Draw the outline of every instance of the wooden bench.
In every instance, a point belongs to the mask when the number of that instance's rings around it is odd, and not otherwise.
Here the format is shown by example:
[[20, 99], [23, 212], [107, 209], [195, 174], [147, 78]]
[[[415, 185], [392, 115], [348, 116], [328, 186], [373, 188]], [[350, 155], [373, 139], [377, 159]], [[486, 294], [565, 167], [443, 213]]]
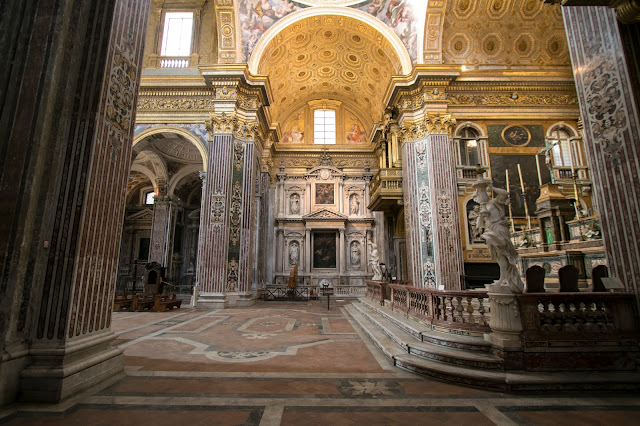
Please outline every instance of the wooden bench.
[[134, 301], [135, 297], [135, 293], [131, 293], [116, 293], [113, 306], [113, 311], [129, 311], [133, 310]]
[[154, 305], [152, 310], [156, 312], [158, 311], [162, 312], [168, 309], [170, 310], [174, 307], [180, 308], [182, 300], [178, 299], [176, 293], [170, 293], [164, 294], [156, 295]]
[[151, 310], [153, 309], [155, 302], [155, 296], [157, 295], [151, 294], [141, 294], [143, 293], [135, 295], [134, 300], [134, 304], [132, 310], [138, 311]]

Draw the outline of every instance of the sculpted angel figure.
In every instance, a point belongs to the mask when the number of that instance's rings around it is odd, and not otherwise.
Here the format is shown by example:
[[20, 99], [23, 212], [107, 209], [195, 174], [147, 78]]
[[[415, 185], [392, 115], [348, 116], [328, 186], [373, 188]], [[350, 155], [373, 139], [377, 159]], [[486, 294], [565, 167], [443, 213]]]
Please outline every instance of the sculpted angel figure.
[[493, 259], [500, 265], [500, 279], [486, 287], [491, 291], [502, 293], [522, 293], [524, 288], [517, 266], [518, 255], [510, 238], [509, 223], [505, 216], [505, 206], [509, 195], [507, 191], [489, 184], [488, 188], [497, 195], [493, 198], [489, 198], [482, 207], [476, 225], [476, 229], [478, 233], [484, 228], [482, 235]]

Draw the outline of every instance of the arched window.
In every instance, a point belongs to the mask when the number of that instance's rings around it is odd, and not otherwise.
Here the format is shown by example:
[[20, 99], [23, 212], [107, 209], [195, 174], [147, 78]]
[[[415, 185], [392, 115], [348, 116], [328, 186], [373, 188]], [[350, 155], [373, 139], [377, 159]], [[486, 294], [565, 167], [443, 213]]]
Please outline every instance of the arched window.
[[571, 151], [572, 148], [570, 138], [572, 137], [572, 133], [568, 128], [558, 126], [549, 133], [548, 142], [552, 145], [553, 161], [555, 166], [571, 166], [573, 162], [573, 157]]
[[460, 152], [460, 164], [464, 166], [474, 166], [480, 163], [479, 148], [479, 134], [473, 127], [463, 127], [458, 133]]
[[332, 109], [316, 109], [314, 112], [314, 144], [336, 144], [336, 111]]

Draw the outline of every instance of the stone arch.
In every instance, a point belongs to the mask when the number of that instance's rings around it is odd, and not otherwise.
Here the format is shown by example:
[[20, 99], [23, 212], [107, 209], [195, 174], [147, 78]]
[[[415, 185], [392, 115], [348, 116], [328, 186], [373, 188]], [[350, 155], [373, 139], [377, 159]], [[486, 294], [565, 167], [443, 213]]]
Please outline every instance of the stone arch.
[[193, 173], [198, 173], [202, 168], [198, 165], [190, 165], [182, 168], [172, 177], [169, 183], [168, 188], [167, 194], [171, 196], [174, 192], [177, 186], [183, 178]]
[[279, 20], [265, 32], [255, 45], [248, 62], [248, 68], [251, 73], [258, 74], [259, 63], [266, 48], [269, 44], [282, 30], [298, 21], [312, 16], [335, 15], [355, 18], [368, 25], [374, 28], [389, 41], [400, 61], [402, 69], [402, 73], [407, 75], [411, 73], [413, 66], [410, 55], [401, 40], [392, 29], [381, 21], [366, 13], [352, 8], [344, 7], [315, 7], [311, 8], [306, 8], [290, 14]]
[[208, 168], [208, 148], [200, 139], [187, 130], [179, 127], [171, 126], [159, 126], [144, 130], [134, 137], [133, 144], [134, 148], [139, 143], [143, 141], [149, 136], [161, 133], [173, 133], [182, 136], [194, 145], [198, 150], [201, 156], [203, 165], [202, 170], [206, 172]]

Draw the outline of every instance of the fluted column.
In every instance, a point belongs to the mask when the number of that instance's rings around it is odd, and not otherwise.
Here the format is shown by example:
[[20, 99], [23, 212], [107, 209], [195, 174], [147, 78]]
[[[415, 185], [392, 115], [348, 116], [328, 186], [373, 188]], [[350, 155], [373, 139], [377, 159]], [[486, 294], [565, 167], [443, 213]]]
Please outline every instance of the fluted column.
[[636, 299], [640, 301], [640, 224], [640, 140], [640, 120], [630, 71], [636, 70], [637, 58], [626, 58], [622, 42], [620, 25], [616, 20], [615, 10], [606, 7], [562, 7], [583, 124], [583, 145], [590, 168], [590, 175], [593, 181], [593, 200], [599, 211], [603, 234], [603, 239], [611, 276], [619, 278], [630, 291], [636, 294]]
[[460, 290], [460, 276], [462, 272], [462, 254], [454, 159], [451, 142], [449, 136], [451, 127], [456, 123], [448, 114], [427, 114], [421, 120], [403, 124], [404, 128], [403, 161], [405, 215], [410, 269], [414, 285], [420, 287], [437, 288], [441, 286], [449, 290]]

